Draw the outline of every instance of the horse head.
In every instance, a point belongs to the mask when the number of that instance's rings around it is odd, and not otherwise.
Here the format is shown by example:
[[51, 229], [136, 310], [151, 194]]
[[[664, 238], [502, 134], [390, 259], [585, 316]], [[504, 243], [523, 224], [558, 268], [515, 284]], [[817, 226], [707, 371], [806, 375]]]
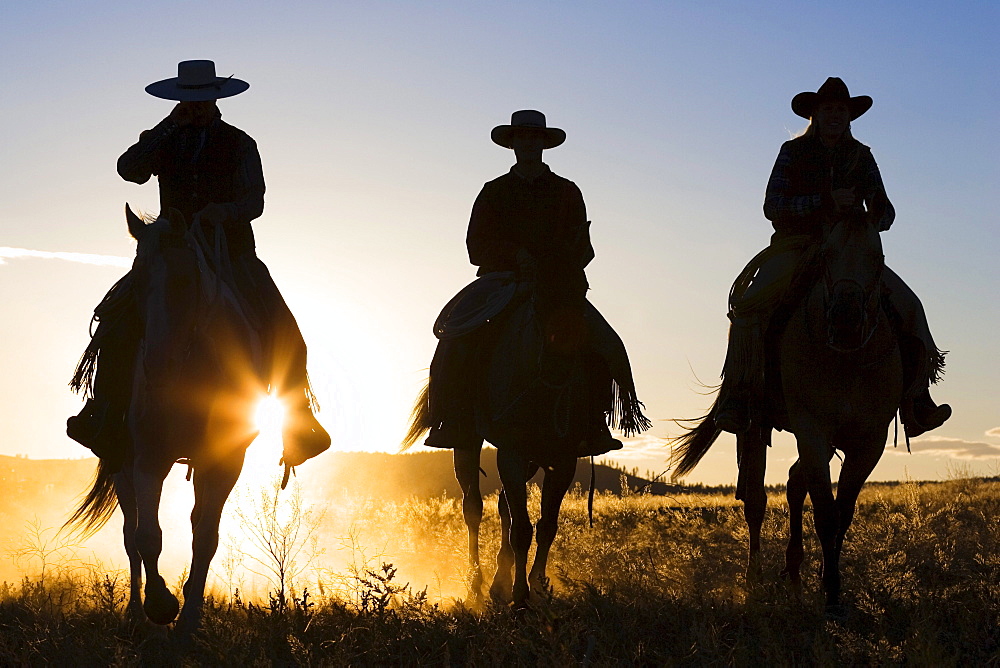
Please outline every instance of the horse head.
[[142, 328], [143, 349], [142, 362], [148, 380], [161, 379], [178, 366], [187, 356], [194, 338], [197, 323], [200, 291], [200, 273], [197, 255], [187, 235], [188, 227], [182, 213], [172, 208], [167, 217], [161, 216], [148, 223], [139, 217], [126, 205], [126, 217], [129, 231], [137, 241], [137, 252], [132, 272], [135, 283], [135, 299]]
[[884, 258], [878, 229], [867, 215], [845, 216], [828, 231], [822, 249], [822, 257], [824, 268], [824, 299], [826, 318], [827, 346], [841, 352], [851, 352], [863, 348], [871, 338], [877, 326]]

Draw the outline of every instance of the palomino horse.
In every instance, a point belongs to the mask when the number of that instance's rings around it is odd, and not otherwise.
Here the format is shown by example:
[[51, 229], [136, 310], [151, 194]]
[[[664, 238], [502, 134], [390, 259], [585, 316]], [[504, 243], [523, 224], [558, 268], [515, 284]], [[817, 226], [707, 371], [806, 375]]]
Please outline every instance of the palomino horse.
[[[252, 342], [256, 340], [231, 291], [210, 268], [202, 247], [177, 211], [146, 224], [126, 207], [128, 229], [137, 242], [137, 255], [130, 275], [141, 339], [135, 362], [131, 399], [127, 415], [129, 443], [122, 471], [113, 474], [102, 460], [91, 491], [69, 522], [93, 531], [108, 521], [117, 504], [124, 516], [124, 542], [130, 565], [131, 585], [127, 611], [134, 620], [145, 616], [155, 624], [166, 625], [178, 618], [177, 631], [184, 638], [199, 627], [208, 568], [218, 546], [220, 517], [225, 503], [240, 474], [246, 449], [257, 435], [252, 420], [254, 404], [263, 391], [256, 369]], [[195, 501], [191, 517], [193, 536], [190, 574], [183, 588], [184, 602], [182, 610], [157, 569], [163, 538], [158, 516], [162, 486], [167, 473], [179, 459], [192, 466]], [[146, 574], [144, 597], [140, 593], [143, 566]]]
[[[794, 433], [799, 457], [790, 469], [787, 491], [790, 531], [784, 572], [797, 592], [801, 589], [800, 567], [803, 560], [802, 527], [803, 505], [807, 492], [813, 504], [816, 531], [822, 546], [823, 562], [822, 579], [828, 607], [839, 606], [840, 585], [839, 561], [844, 539], [853, 518], [859, 492], [884, 452], [887, 430], [899, 407], [904, 387], [899, 345], [881, 304], [884, 261], [879, 232], [861, 216], [835, 224], [820, 249], [823, 275], [795, 308], [779, 336], [776, 349], [778, 379], [769, 378], [767, 384], [775, 405], [784, 404], [785, 411], [774, 410], [737, 437], [739, 468], [737, 498], [742, 499], [750, 536], [748, 580], [760, 575], [760, 536], [766, 504], [764, 485], [765, 460], [772, 427]], [[677, 442], [675, 477], [690, 473], [720, 434], [713, 418], [718, 399], [715, 407]], [[838, 449], [844, 456], [836, 497], [832, 491], [829, 463]]]
[[[463, 492], [463, 515], [469, 532], [470, 586], [473, 603], [481, 602], [483, 582], [479, 553], [479, 532], [484, 507], [479, 481], [482, 440], [497, 446], [497, 462], [502, 488], [497, 502], [501, 523], [501, 543], [496, 559], [496, 571], [489, 590], [493, 600], [511, 600], [515, 607], [524, 607], [531, 591], [545, 584], [547, 560], [557, 531], [559, 510], [575, 474], [578, 456], [589, 453], [587, 439], [594, 437], [595, 404], [593, 398], [606, 389], [615, 402], [609, 420], [628, 436], [650, 427], [637, 399], [624, 345], [597, 310], [587, 302], [575, 336], [567, 335], [568, 344], [562, 347], [548, 345], [532, 300], [525, 300], [491, 324], [481, 381], [476, 384], [476, 430], [480, 443], [468, 449], [454, 449], [455, 473]], [[428, 385], [416, 401], [404, 447], [410, 447], [433, 425]], [[544, 470], [540, 517], [534, 532], [528, 513], [527, 482], [540, 469]], [[534, 533], [537, 545], [530, 573], [526, 564]]]

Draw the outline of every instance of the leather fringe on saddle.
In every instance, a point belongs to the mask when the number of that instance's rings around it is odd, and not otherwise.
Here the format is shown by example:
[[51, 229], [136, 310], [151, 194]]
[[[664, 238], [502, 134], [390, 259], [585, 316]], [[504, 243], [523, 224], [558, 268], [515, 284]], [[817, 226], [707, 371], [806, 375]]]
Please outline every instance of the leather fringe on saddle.
[[[134, 323], [126, 322], [134, 304], [131, 273], [128, 273], [115, 283], [95, 309], [90, 326], [91, 340], [81, 357], [75, 369], [74, 374], [69, 384], [72, 390], [77, 393], [83, 391], [88, 399], [94, 397], [94, 379], [101, 348], [110, 333], [121, 326], [135, 327]], [[93, 323], [97, 323], [96, 330]]]
[[644, 404], [638, 400], [634, 385], [622, 385], [616, 379], [613, 383], [613, 391], [612, 410], [609, 416], [608, 423], [612, 428], [622, 431], [625, 437], [636, 435], [647, 430], [652, 426], [650, 420], [643, 414]]

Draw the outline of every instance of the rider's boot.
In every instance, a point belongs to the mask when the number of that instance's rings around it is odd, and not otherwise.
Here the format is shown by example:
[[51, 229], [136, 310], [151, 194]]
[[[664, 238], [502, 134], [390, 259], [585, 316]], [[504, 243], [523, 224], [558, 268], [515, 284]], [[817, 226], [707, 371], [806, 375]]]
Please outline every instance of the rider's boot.
[[95, 450], [95, 442], [105, 423], [108, 411], [108, 405], [106, 401], [99, 401], [95, 398], [87, 400], [80, 413], [67, 419], [67, 436], [90, 449]]
[[287, 412], [282, 433], [283, 441], [283, 453], [281, 461], [286, 465], [292, 467], [297, 466], [329, 449], [331, 442], [331, 437], [318, 421], [313, 412], [304, 390], [300, 390], [287, 408]]
[[613, 437], [606, 421], [601, 414], [594, 420], [587, 438], [579, 443], [576, 456], [583, 457], [602, 455], [614, 450], [619, 450], [623, 448], [623, 443], [619, 440]]
[[67, 435], [90, 450], [115, 472], [120, 468], [126, 454], [128, 437], [125, 422], [125, 414], [129, 399], [128, 388], [131, 382], [132, 360], [135, 343], [123, 326], [104, 333], [96, 371], [93, 381], [93, 398], [88, 399], [80, 413], [67, 419]]
[[719, 401], [712, 415], [716, 427], [729, 433], [738, 434], [746, 432], [750, 425], [750, 402], [754, 386], [763, 384], [754, 380], [763, 375], [762, 344], [759, 327], [752, 323], [734, 320], [731, 326], [726, 359], [723, 374], [723, 382], [719, 392]]
[[474, 426], [466, 420], [458, 424], [453, 421], [445, 421], [441, 425], [431, 428], [425, 441], [424, 446], [458, 450], [471, 450], [481, 447], [483, 439], [476, 434]]
[[905, 397], [900, 408], [900, 413], [908, 438], [914, 438], [939, 427], [952, 416], [952, 408], [947, 404], [937, 405], [930, 396], [928, 367], [932, 364], [929, 360], [925, 344], [918, 337], [903, 335], [900, 339], [900, 348], [904, 371], [904, 387], [917, 389], [910, 389], [911, 394]]
[[952, 408], [947, 404], [937, 405], [930, 396], [929, 387], [922, 387], [912, 398], [905, 400], [901, 410], [901, 415], [908, 438], [914, 438], [939, 427], [952, 416]]

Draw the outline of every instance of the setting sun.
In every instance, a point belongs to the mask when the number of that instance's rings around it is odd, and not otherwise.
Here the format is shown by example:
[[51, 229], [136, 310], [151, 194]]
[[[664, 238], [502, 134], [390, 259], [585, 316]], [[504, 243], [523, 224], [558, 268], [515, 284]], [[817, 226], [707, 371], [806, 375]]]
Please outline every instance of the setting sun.
[[254, 423], [260, 433], [247, 450], [245, 462], [240, 479], [241, 486], [253, 487], [268, 484], [280, 471], [278, 464], [282, 454], [282, 427], [286, 410], [284, 404], [274, 395], [265, 395], [258, 404], [254, 416]]
[[285, 407], [279, 399], [272, 395], [267, 395], [261, 399], [256, 408], [254, 422], [260, 433], [258, 440], [276, 438], [280, 441], [281, 431], [285, 413]]

